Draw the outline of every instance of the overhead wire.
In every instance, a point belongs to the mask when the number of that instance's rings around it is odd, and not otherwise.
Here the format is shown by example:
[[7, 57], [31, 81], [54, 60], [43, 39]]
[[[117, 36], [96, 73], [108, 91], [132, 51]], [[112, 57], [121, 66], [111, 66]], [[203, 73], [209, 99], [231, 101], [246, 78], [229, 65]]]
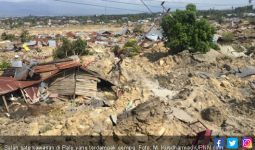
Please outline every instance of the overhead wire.
[[[178, 1], [164, 0], [141, 0], [143, 1], [139, 0], [143, 3], [141, 4], [134, 3], [128, 2], [124, 2], [113, 0], [101, 0], [99, 1], [104, 1], [116, 3], [119, 3], [131, 5], [143, 5], [151, 12], [152, 12], [150, 8], [147, 7], [151, 6], [150, 7], [160, 8], [160, 6], [153, 5], [149, 5], [145, 3], [145, 1], [152, 2], [160, 2], [160, 3], [164, 2], [176, 4], [187, 4], [191, 2]], [[238, 6], [246, 5], [244, 4], [228, 4], [210, 3], [200, 2], [196, 2], [192, 4], [201, 5], [209, 5], [207, 6], [199, 6], [199, 8], [208, 8], [217, 7], [215, 6], [219, 7], [232, 6], [230, 7], [235, 6], [237, 7]], [[179, 9], [185, 8], [185, 6], [181, 7], [177, 6], [174, 8]]]
[[[134, 3], [128, 2], [124, 2], [113, 0], [99, 0], [102, 1], [109, 2], [122, 4], [133, 5], [135, 6], [140, 5], [144, 5], [142, 4]], [[158, 8], [161, 6], [153, 5], [146, 5], [152, 7]]]
[[[164, 2], [176, 4], [187, 4], [192, 2], [177, 1], [173, 1], [159, 0], [143, 0], [143, 2], [141, 3], [145, 3], [145, 1], [152, 2]], [[98, 0], [101, 1], [116, 3], [123, 4], [138, 6], [136, 5], [144, 5], [144, 4], [133, 3], [129, 2], [125, 2], [113, 0]], [[204, 4], [218, 6], [230, 6], [230, 4], [227, 4], [207, 3], [195, 2], [197, 3], [192, 3], [194, 4]], [[153, 5], [145, 4], [150, 7], [160, 8], [160, 6], [158, 5]], [[231, 4], [234, 5], [244, 5], [242, 4]]]
[[81, 2], [77, 2], [64, 0], [53, 0], [53, 1], [66, 3], [73, 4], [83, 5], [90, 6], [99, 7], [104, 8], [117, 9], [121, 10], [134, 11], [142, 13], [146, 13], [146, 11], [144, 11], [136, 9], [131, 9], [116, 7], [110, 6], [106, 6], [95, 4]]
[[[141, 5], [145, 6], [147, 10], [151, 13], [153, 13], [153, 11], [149, 8], [151, 7], [160, 8], [160, 6], [153, 5], [149, 5], [145, 3], [145, 1], [156, 2], [160, 2], [162, 3], [163, 1], [169, 4], [171, 3], [176, 4], [187, 4], [190, 2], [179, 1], [163, 0], [140, 0], [142, 4], [128, 2], [124, 2], [113, 0], [99, 0], [101, 1], [114, 3], [130, 5], [135, 5], [133, 6]], [[96, 4], [81, 2], [77, 2], [66, 0], [52, 0], [55, 1], [66, 3], [75, 4], [91, 6], [105, 8], [116, 9], [120, 10], [133, 11], [142, 13], [146, 13], [146, 11], [141, 10], [137, 9], [125, 8], [109, 6], [105, 6]], [[217, 6], [218, 7], [223, 7], [230, 6], [228, 7], [236, 6], [240, 6], [245, 4], [226, 4], [208, 3], [201, 3], [197, 2], [193, 4], [195, 4], [199, 5], [203, 4], [207, 4], [209, 6], [197, 6], [200, 8], [204, 8], [204, 9], [208, 8], [213, 8]], [[181, 9], [185, 8], [185, 6], [174, 6], [175, 9]]]
[[187, 4], [191, 3], [196, 4], [201, 4], [214, 5], [223, 6], [238, 5], [246, 5], [243, 3], [235, 3], [231, 4], [227, 3], [213, 3], [199, 2], [192, 2], [178, 1], [164, 0], [144, 0], [144, 1], [159, 2], [163, 2], [163, 1], [167, 3], [172, 3], [183, 4]]
[[144, 6], [148, 9], [150, 13], [154, 13], [153, 12], [143, 0], [140, 0]]

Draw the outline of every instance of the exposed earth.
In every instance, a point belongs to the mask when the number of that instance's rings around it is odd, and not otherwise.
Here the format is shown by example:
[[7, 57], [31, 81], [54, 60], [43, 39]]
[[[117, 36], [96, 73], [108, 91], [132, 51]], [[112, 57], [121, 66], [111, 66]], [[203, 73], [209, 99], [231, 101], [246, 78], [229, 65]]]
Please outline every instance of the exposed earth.
[[205, 126], [213, 131], [213, 135], [227, 136], [255, 135], [255, 103], [254, 99], [255, 85], [255, 75], [243, 75], [239, 69], [244, 69], [243, 73], [247, 73], [245, 68], [251, 69], [255, 63], [254, 56], [243, 56], [235, 55], [231, 56], [224, 54], [224, 45], [219, 52], [212, 50], [206, 54], [191, 54], [185, 51], [176, 55], [169, 55], [168, 50], [164, 47], [162, 42], [158, 44], [154, 44], [152, 48], [144, 50], [141, 54], [132, 58], [125, 58], [121, 65], [122, 71], [122, 75], [119, 82], [117, 76], [119, 71], [114, 71], [108, 75], [114, 61], [114, 54], [107, 48], [94, 53], [92, 56], [88, 56], [81, 58], [85, 61], [93, 59], [98, 60], [93, 64], [88, 67], [98, 72], [117, 84], [117, 85], [124, 93], [116, 99], [109, 93], [104, 93], [105, 97], [109, 102], [109, 107], [101, 107], [86, 104], [82, 99], [78, 98], [74, 100], [62, 101], [57, 99], [52, 103], [41, 103], [37, 105], [25, 106], [21, 107], [13, 105], [12, 109], [18, 108], [8, 119], [3, 113], [0, 119], [0, 134], [8, 136], [27, 135], [33, 136], [38, 135], [64, 135], [115, 136], [119, 137], [121, 142], [127, 142], [127, 139], [121, 137], [125, 135], [131, 136], [138, 135], [144, 137], [141, 141], [149, 141], [150, 137], [192, 135], [205, 129], [199, 122], [192, 127], [191, 123], [198, 121], [202, 122]]

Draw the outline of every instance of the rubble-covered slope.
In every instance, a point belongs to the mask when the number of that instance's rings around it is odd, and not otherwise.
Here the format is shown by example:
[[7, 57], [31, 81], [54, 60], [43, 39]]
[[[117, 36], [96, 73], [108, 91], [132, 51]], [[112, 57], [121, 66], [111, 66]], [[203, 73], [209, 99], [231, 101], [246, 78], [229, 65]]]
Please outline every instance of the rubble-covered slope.
[[[254, 65], [254, 58], [248, 57], [233, 58], [225, 56], [222, 52], [212, 51], [207, 54], [194, 55], [184, 52], [173, 56], [168, 54], [166, 49], [161, 45], [154, 45], [154, 47], [146, 50], [141, 54], [132, 58], [126, 58], [121, 65], [122, 75], [118, 82], [118, 71], [114, 71], [108, 74], [114, 60], [113, 54], [107, 49], [92, 56], [82, 58], [97, 60], [89, 68], [98, 72], [117, 83], [118, 87], [122, 92], [121, 96], [107, 107], [95, 107], [78, 104], [79, 99], [74, 100], [73, 102], [56, 100], [53, 104], [42, 104], [39, 106], [29, 106], [24, 110], [31, 110], [29, 114], [25, 114], [12, 118], [7, 118], [3, 115], [0, 119], [0, 131], [1, 135], [90, 135], [94, 136], [103, 135], [113, 135], [120, 138], [124, 135], [138, 135], [146, 137], [140, 140], [146, 141], [153, 137], [158, 137], [164, 135], [174, 136], [185, 135], [195, 135], [196, 133], [205, 129], [201, 124], [212, 130], [214, 135], [254, 135], [255, 129], [255, 103], [254, 99], [255, 81], [255, 75], [250, 75], [243, 77], [239, 77], [240, 69]], [[190, 124], [200, 121], [192, 127]], [[121, 140], [127, 143], [127, 138]], [[109, 96], [108, 99], [113, 101]]]

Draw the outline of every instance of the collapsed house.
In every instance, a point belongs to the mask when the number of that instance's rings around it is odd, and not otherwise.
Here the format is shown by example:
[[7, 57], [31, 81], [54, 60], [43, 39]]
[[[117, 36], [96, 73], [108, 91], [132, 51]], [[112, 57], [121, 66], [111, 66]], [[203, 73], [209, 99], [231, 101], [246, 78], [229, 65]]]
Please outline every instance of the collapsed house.
[[16, 67], [5, 70], [3, 74], [0, 78], [0, 94], [1, 98], [5, 105], [8, 112], [8, 104], [7, 100], [11, 100], [11, 97], [18, 95], [22, 96], [26, 103], [33, 104], [45, 99], [52, 98], [56, 98], [66, 96], [70, 97], [81, 96], [86, 99], [96, 97], [97, 95], [97, 91], [107, 89], [107, 90], [112, 89], [113, 84], [107, 80], [102, 77], [97, 73], [87, 69], [86, 65], [82, 65], [78, 57], [73, 57], [75, 58], [70, 58], [53, 62], [41, 64], [37, 64], [27, 65], [23, 64], [23, 67], [19, 68]]

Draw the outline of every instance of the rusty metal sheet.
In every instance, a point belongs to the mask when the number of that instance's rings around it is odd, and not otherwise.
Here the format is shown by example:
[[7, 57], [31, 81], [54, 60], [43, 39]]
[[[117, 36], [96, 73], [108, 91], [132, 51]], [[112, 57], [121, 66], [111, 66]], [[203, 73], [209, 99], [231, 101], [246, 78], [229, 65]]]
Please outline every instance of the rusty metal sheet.
[[26, 96], [27, 97], [28, 97], [31, 104], [33, 104], [39, 101], [38, 93], [39, 89], [37, 85], [33, 85], [33, 86], [26, 88], [23, 90]]
[[80, 63], [75, 61], [70, 61], [72, 62], [68, 62], [60, 63], [56, 64], [57, 67], [62, 70], [65, 69], [76, 67], [78, 67], [82, 65]]
[[81, 66], [80, 62], [74, 61], [66, 61], [68, 62], [64, 62], [52, 64], [43, 65], [35, 66], [33, 69], [34, 72], [37, 73], [41, 73], [53, 71], [66, 69], [70, 68], [77, 67]]
[[16, 91], [18, 88], [18, 84], [17, 86], [16, 80], [12, 79], [14, 78], [6, 77], [0, 77], [0, 95], [3, 95], [10, 92]]
[[46, 72], [42, 73], [40, 73], [41, 79], [42, 81], [46, 80], [59, 73], [60, 71], [59, 70], [55, 70], [55, 71]]
[[13, 78], [9, 77], [0, 77], [0, 95], [3, 95], [8, 93], [13, 92], [19, 89], [21, 89], [37, 84], [41, 82], [41, 80], [31, 81], [17, 81]]
[[40, 65], [33, 67], [33, 71], [36, 73], [38, 73], [41, 75], [41, 79], [37, 80], [29, 81], [28, 80], [24, 81], [16, 81], [14, 78], [10, 77], [0, 77], [0, 95], [2, 95], [13, 92], [19, 89], [22, 89], [30, 87], [50, 78], [57, 74], [62, 70], [68, 69], [71, 68], [80, 67], [81, 65], [79, 61], [68, 61], [64, 62], [61, 62], [52, 64]]
[[51, 71], [58, 70], [58, 69], [55, 64], [51, 64], [51, 65], [36, 66], [33, 68], [33, 71], [36, 73], [40, 73], [47, 72]]

